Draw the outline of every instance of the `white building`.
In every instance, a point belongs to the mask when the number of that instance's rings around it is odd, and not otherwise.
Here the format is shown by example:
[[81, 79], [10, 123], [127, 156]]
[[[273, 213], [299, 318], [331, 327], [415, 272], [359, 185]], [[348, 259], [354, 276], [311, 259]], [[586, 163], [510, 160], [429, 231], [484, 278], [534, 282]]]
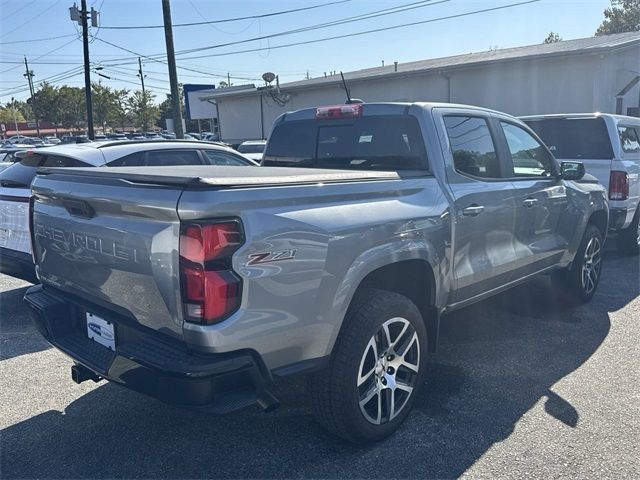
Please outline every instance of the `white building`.
[[[518, 116], [549, 113], [601, 112], [639, 115], [640, 99], [640, 32], [627, 33], [489, 51], [407, 63], [394, 63], [385, 66], [344, 73], [352, 97], [368, 102], [391, 102], [438, 101], [469, 104], [491, 108]], [[220, 89], [205, 98], [217, 104], [222, 140], [236, 144], [242, 140], [265, 138], [269, 135], [273, 121], [284, 112], [310, 107], [344, 103], [346, 98], [339, 74], [267, 87], [246, 86], [227, 90]]]

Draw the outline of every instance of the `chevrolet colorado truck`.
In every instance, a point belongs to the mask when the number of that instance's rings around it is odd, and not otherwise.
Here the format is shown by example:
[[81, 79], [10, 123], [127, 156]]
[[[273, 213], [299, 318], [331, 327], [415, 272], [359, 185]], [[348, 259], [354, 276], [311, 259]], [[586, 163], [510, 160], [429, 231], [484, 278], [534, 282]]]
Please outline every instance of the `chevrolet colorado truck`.
[[575, 161], [560, 164], [527, 125], [509, 115], [474, 107], [444, 104], [352, 104], [306, 109], [282, 115], [275, 123], [260, 168], [208, 166], [160, 167], [153, 170], [132, 167], [43, 169], [34, 181], [31, 214], [33, 255], [41, 285], [31, 287], [24, 296], [40, 332], [52, 344], [73, 359], [72, 376], [76, 382], [106, 379], [172, 403], [222, 414], [257, 403], [267, 411], [278, 404], [269, 387], [276, 377], [306, 373], [316, 416], [332, 432], [354, 442], [376, 441], [392, 433], [408, 414], [425, 379], [427, 354], [436, 348], [440, 316], [515, 286], [537, 274], [552, 273], [559, 287], [576, 301], [588, 301], [595, 293], [600, 276], [608, 216], [606, 192], [598, 183], [579, 183], [585, 167]]

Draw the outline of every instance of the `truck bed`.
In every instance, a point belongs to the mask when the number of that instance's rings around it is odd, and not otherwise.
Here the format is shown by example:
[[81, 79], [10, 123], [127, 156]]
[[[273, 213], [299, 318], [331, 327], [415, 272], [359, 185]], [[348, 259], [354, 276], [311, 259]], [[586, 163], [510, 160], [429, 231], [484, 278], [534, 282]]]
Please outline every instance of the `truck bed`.
[[369, 180], [392, 180], [401, 178], [396, 171], [363, 171], [318, 169], [310, 168], [212, 166], [192, 166], [140, 167], [80, 168], [43, 168], [38, 170], [38, 174], [57, 174], [121, 179], [132, 183], [184, 186], [190, 185], [197, 186], [242, 187], [257, 187], [262, 186], [346, 182]]

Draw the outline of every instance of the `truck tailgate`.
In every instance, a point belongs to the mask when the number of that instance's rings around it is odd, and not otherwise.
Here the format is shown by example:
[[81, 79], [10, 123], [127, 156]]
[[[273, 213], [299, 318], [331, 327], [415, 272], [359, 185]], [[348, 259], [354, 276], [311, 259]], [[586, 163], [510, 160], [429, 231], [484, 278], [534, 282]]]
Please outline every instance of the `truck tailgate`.
[[183, 187], [151, 184], [137, 184], [96, 174], [82, 176], [57, 172], [37, 177], [33, 183], [33, 210], [32, 229], [34, 256], [42, 283], [80, 297], [89, 302], [117, 313], [149, 328], [178, 338], [182, 337], [182, 319], [178, 266], [179, 220], [176, 207]]

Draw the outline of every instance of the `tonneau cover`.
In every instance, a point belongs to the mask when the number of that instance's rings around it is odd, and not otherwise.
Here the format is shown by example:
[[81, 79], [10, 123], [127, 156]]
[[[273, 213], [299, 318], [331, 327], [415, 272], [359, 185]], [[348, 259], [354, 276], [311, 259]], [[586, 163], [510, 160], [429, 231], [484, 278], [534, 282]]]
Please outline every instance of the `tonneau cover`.
[[325, 183], [366, 180], [392, 180], [401, 179], [396, 171], [363, 171], [281, 167], [211, 166], [177, 166], [155, 167], [119, 167], [97, 168], [42, 168], [38, 170], [39, 174], [53, 174], [72, 175], [109, 178], [115, 178], [135, 183], [143, 183], [169, 185], [206, 185], [226, 187], [243, 186], [260, 186], [294, 184]]

